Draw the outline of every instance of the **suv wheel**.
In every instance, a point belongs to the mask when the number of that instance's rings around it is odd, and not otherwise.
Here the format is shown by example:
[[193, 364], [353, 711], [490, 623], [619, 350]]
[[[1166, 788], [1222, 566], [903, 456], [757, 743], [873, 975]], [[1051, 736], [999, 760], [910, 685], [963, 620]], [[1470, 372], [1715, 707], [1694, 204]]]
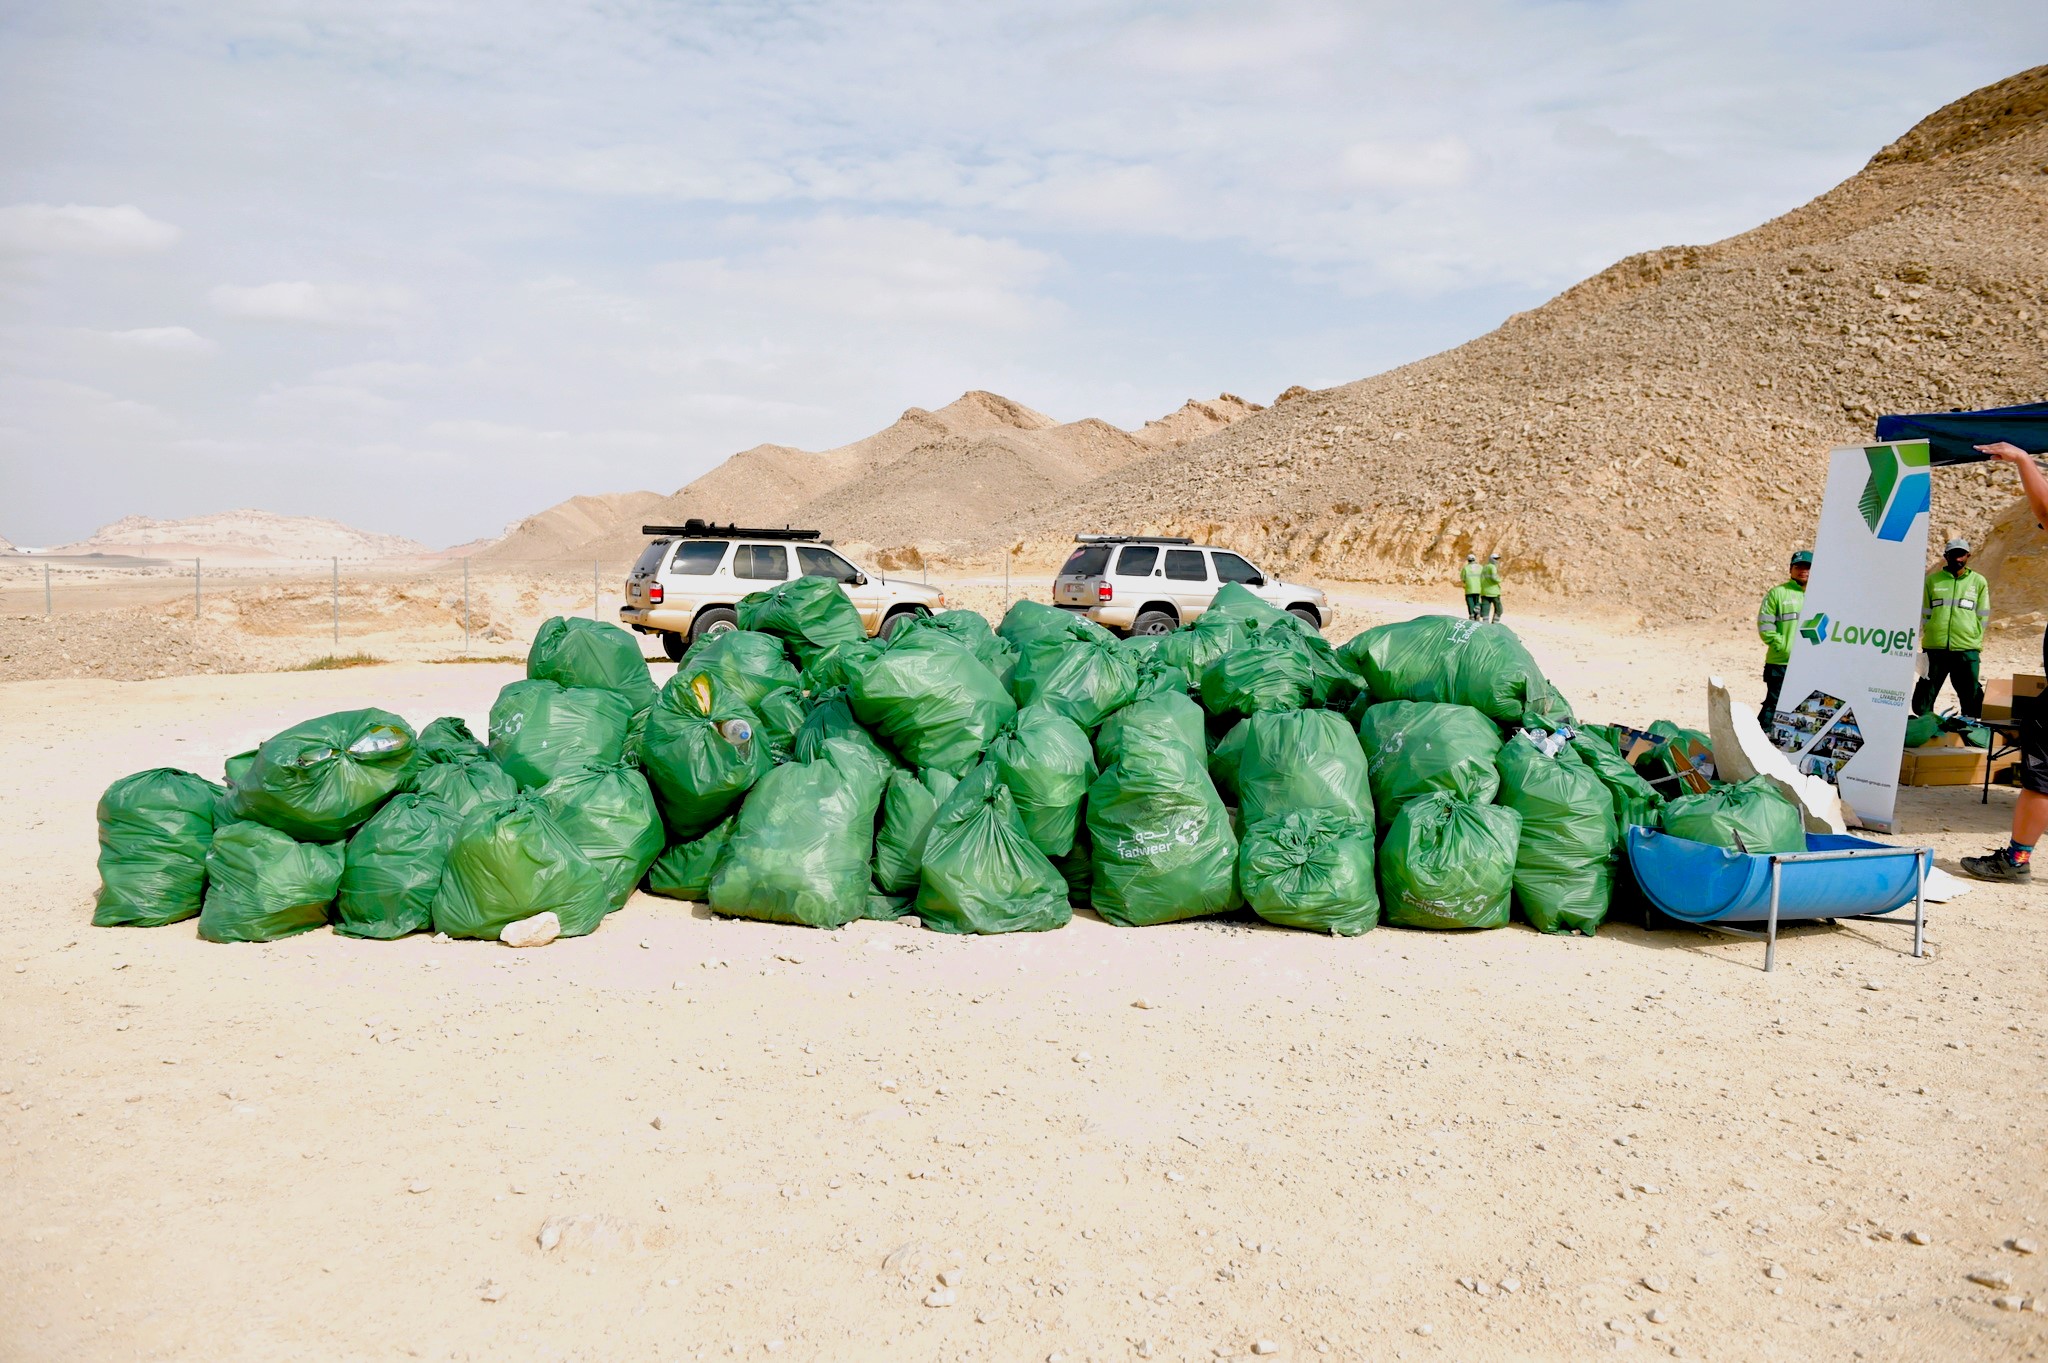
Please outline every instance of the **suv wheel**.
[[664, 655], [671, 661], [680, 662], [687, 650], [688, 640], [680, 633], [672, 631], [662, 631], [659, 636]]
[[702, 639], [734, 630], [739, 627], [736, 612], [727, 607], [712, 607], [701, 611], [694, 619], [690, 633], [690, 643], [693, 644]]
[[1320, 631], [1321, 627], [1321, 622], [1317, 613], [1311, 608], [1303, 606], [1295, 606], [1287, 608], [1287, 613], [1294, 616], [1312, 629]]
[[900, 627], [912, 618], [930, 613], [921, 609], [915, 608], [906, 610], [899, 610], [889, 615], [882, 621], [878, 634], [879, 638], [885, 642], [889, 641]]
[[1137, 615], [1131, 627], [1130, 634], [1134, 636], [1154, 636], [1170, 633], [1177, 627], [1177, 623], [1172, 615], [1162, 611], [1144, 611]]

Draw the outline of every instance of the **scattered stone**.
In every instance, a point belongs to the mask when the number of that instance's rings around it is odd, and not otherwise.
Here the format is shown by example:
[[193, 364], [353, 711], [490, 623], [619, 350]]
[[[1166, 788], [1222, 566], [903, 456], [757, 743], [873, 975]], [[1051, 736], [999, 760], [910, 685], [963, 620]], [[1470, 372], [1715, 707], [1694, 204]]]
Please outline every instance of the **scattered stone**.
[[1660, 1325], [1668, 1323], [1671, 1318], [1670, 1313], [1662, 1308], [1654, 1308], [1646, 1313], [1646, 1318], [1651, 1324]]
[[2017, 1237], [2006, 1241], [2006, 1247], [2016, 1253], [2030, 1256], [2039, 1252], [2039, 1246], [2035, 1240], [2025, 1237]]
[[561, 927], [559, 917], [551, 910], [507, 924], [500, 932], [500, 940], [506, 945], [519, 948], [545, 946], [560, 937]]
[[491, 1303], [499, 1302], [505, 1297], [507, 1290], [504, 1286], [492, 1281], [486, 1281], [479, 1289], [480, 1300]]
[[1517, 1277], [1505, 1277], [1499, 1281], [1498, 1287], [1503, 1293], [1513, 1294], [1517, 1292], [1522, 1284]]
[[1655, 1275], [1650, 1275], [1641, 1279], [1641, 1285], [1650, 1291], [1661, 1294], [1668, 1290], [1668, 1282], [1665, 1278]]
[[950, 1288], [940, 1288], [929, 1293], [924, 1299], [924, 1304], [931, 1308], [946, 1308], [955, 1305], [957, 1301], [957, 1292]]
[[2008, 1311], [2018, 1311], [2023, 1309], [2026, 1303], [2024, 1298], [2017, 1295], [2008, 1294], [1999, 1296], [1993, 1299], [1993, 1303], [1998, 1309]]
[[[1156, 1355], [1152, 1341], [1148, 1338], [1140, 1341], [1135, 1350], [1137, 1356], [1142, 1359], [1151, 1359]], [[981, 1319], [978, 1314], [977, 1320]]]
[[1920, 1229], [1906, 1231], [1903, 1237], [1908, 1243], [1918, 1246], [1925, 1246], [1932, 1243], [1931, 1236]]
[[1252, 1346], [1253, 1355], [1265, 1356], [1274, 1355], [1280, 1353], [1280, 1346], [1275, 1342], [1267, 1340], [1257, 1340]]
[[785, 1346], [785, 1342], [779, 1338], [767, 1340], [764, 1344], [764, 1350], [769, 1353], [776, 1353], [781, 1351]]
[[1156, 1006], [1150, 998], [1141, 996], [1133, 1001], [1131, 1006], [1135, 1008], [1148, 1010], [1152, 1009]]
[[1074, 1062], [1078, 1064], [1085, 1064], [1090, 1062], [1093, 1058], [1090, 1052], [1084, 1050], [1076, 1053], [1073, 1057]]
[[965, 1278], [962, 1270], [955, 1268], [949, 1268], [938, 1272], [937, 1280], [942, 1288], [957, 1288]]
[[1413, 1333], [1419, 1336], [1426, 1337], [1433, 1335], [1434, 1331], [1433, 1325], [1425, 1323], [1413, 1327]]
[[407, 1186], [407, 1192], [414, 1194], [421, 1194], [430, 1191], [432, 1185], [424, 1181], [415, 1180]]
[[1607, 1321], [1607, 1328], [1614, 1333], [1624, 1335], [1632, 1335], [1636, 1332], [1633, 1322], [1622, 1318], [1615, 1318]]
[[1770, 1264], [1765, 1271], [1765, 1276], [1774, 1280], [1781, 1280], [1787, 1278], [1787, 1270], [1780, 1264]]
[[910, 928], [922, 928], [923, 924], [921, 918], [915, 915], [905, 915], [896, 921], [902, 926]]
[[665, 1129], [666, 1122], [665, 1115], [661, 1114], [657, 1114], [650, 1121], [650, 1126], [657, 1131]]
[[1968, 1281], [1987, 1288], [2001, 1290], [2010, 1288], [2012, 1284], [2012, 1276], [2008, 1271], [1974, 1271], [1966, 1275]]

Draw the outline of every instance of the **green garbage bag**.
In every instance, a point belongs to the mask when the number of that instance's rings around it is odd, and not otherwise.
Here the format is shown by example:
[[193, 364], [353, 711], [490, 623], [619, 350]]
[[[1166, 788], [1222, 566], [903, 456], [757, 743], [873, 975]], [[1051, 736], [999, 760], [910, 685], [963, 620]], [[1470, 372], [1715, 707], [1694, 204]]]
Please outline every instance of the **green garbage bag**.
[[1711, 780], [1714, 775], [1711, 738], [1705, 732], [1684, 728], [1669, 721], [1659, 720], [1651, 724], [1645, 732], [1666, 742], [1638, 757], [1634, 764], [1636, 771], [1651, 783], [1666, 782], [1660, 788], [1668, 797], [1685, 793], [1679, 783], [1667, 780], [1678, 771], [1680, 763], [1674, 759], [1674, 753], [1695, 771]]
[[646, 888], [651, 894], [703, 903], [708, 897], [710, 881], [729, 844], [734, 818], [727, 818], [701, 837], [669, 846], [653, 863], [647, 875]]
[[[433, 905], [451, 846], [465, 816], [440, 799], [415, 793], [397, 794], [353, 834], [346, 846], [337, 897], [335, 931], [340, 935], [373, 939], [394, 939], [430, 927]], [[436, 764], [453, 771], [459, 764]]]
[[897, 627], [888, 644], [892, 648], [913, 646], [923, 638], [944, 638], [966, 647], [1008, 687], [1019, 660], [1019, 651], [1006, 640], [997, 635], [984, 617], [972, 610], [956, 609], [928, 615], [911, 617]]
[[1041, 638], [1050, 637], [1116, 639], [1111, 632], [1080, 615], [1036, 601], [1018, 600], [1009, 607], [995, 632], [1022, 654], [1029, 644]]
[[1213, 662], [1247, 644], [1251, 635], [1244, 620], [1227, 612], [1208, 610], [1194, 621], [1158, 638], [1158, 655], [1166, 664], [1180, 668], [1189, 678], [1198, 680]]
[[884, 651], [884, 644], [878, 639], [864, 638], [837, 644], [817, 654], [800, 674], [799, 688], [806, 696], [815, 697], [835, 688], [847, 686], [870, 662]]
[[1396, 701], [1371, 705], [1360, 719], [1359, 735], [1368, 763], [1378, 824], [1384, 831], [1407, 801], [1440, 790], [1483, 805], [1494, 800], [1500, 786], [1495, 762], [1502, 745], [1497, 726], [1472, 707], [1442, 703]]
[[1239, 804], [1238, 773], [1250, 731], [1245, 720], [1238, 720], [1215, 744], [1208, 756], [1208, 768], [1212, 780], [1225, 804], [1234, 807]]
[[783, 640], [771, 634], [737, 629], [703, 636], [687, 650], [677, 667], [678, 674], [707, 675], [717, 683], [721, 694], [756, 710], [769, 694], [781, 688], [798, 686], [800, 674], [790, 661]]
[[1803, 814], [1798, 805], [1760, 774], [1738, 783], [1718, 786], [1703, 794], [1686, 795], [1670, 801], [1663, 810], [1663, 830], [1671, 835], [1750, 854], [1788, 853], [1806, 850]]
[[[1232, 731], [1244, 733], [1231, 780], [1247, 828], [1276, 815], [1299, 810], [1324, 810], [1371, 825], [1375, 816], [1366, 755], [1356, 734], [1340, 713], [1328, 710], [1292, 710], [1254, 714]], [[1212, 775], [1223, 751], [1221, 746], [1211, 760]]]
[[261, 822], [302, 842], [330, 842], [346, 836], [407, 782], [416, 760], [415, 734], [401, 717], [378, 708], [332, 713], [300, 723], [265, 741], [245, 770], [234, 775], [230, 803], [235, 819]]
[[243, 821], [216, 827], [206, 860], [207, 886], [198, 923], [198, 936], [211, 942], [270, 941], [325, 926], [344, 867], [343, 845], [296, 841], [286, 833], [262, 823]]
[[420, 759], [423, 763], [453, 763], [489, 759], [489, 748], [474, 736], [464, 720], [458, 717], [444, 716], [432, 721], [419, 731], [415, 745]]
[[1265, 711], [1298, 709], [1308, 703], [1314, 682], [1314, 664], [1297, 637], [1282, 629], [1267, 629], [1252, 635], [1246, 643], [1217, 658], [1204, 669], [1201, 680], [1202, 703], [1212, 715], [1248, 715]]
[[865, 908], [861, 916], [864, 920], [893, 922], [902, 918], [911, 912], [914, 896], [909, 894], [891, 895], [871, 887], [868, 893]]
[[[1195, 686], [1189, 674], [1179, 666], [1167, 663], [1157, 655], [1152, 656], [1136, 655], [1139, 683], [1133, 700], [1163, 693], [1190, 694]], [[1168, 636], [1141, 636], [1155, 641]]]
[[489, 724], [490, 753], [524, 790], [540, 787], [560, 773], [591, 765], [609, 765], [622, 759], [633, 715], [628, 702], [617, 693], [603, 688], [565, 687], [550, 680], [526, 680], [504, 686], [492, 707]]
[[527, 657], [527, 678], [551, 681], [563, 686], [604, 689], [621, 696], [632, 713], [644, 712], [653, 702], [657, 692], [638, 638], [616, 624], [583, 618], [553, 616], [541, 623]]
[[1304, 808], [1276, 814], [1248, 826], [1239, 851], [1238, 874], [1245, 901], [1264, 920], [1280, 925], [1346, 936], [1367, 932], [1379, 922], [1380, 904], [1375, 878], [1372, 823], [1325, 809]]
[[161, 926], [196, 916], [201, 910], [206, 871], [206, 857], [223, 788], [191, 772], [159, 767], [135, 773], [111, 783], [97, 804], [100, 885], [93, 920], [94, 926]]
[[1098, 773], [1089, 739], [1077, 722], [1045, 703], [1032, 703], [1019, 710], [1014, 723], [1002, 729], [990, 747], [987, 758], [999, 780], [1012, 791], [1019, 821], [1035, 846], [1050, 858], [1070, 852], [1080, 820], [1082, 802]]
[[680, 672], [665, 686], [650, 714], [641, 758], [670, 838], [681, 842], [702, 834], [726, 817], [753, 784], [774, 764], [768, 745], [758, 733], [758, 720], [747, 706], [727, 697], [708, 676], [687, 676]]
[[867, 632], [856, 607], [835, 579], [808, 574], [767, 591], [744, 596], [736, 607], [740, 628], [776, 636], [785, 643], [801, 667], [807, 667], [833, 645], [864, 639]]
[[665, 829], [648, 781], [639, 769], [623, 763], [605, 767], [590, 767], [560, 775], [536, 792], [569, 839], [603, 875], [610, 909], [622, 907], [664, 849]]
[[1503, 806], [1473, 802], [1443, 791], [1407, 801], [1388, 830], [1377, 854], [1384, 922], [1396, 926], [1439, 929], [1498, 928], [1508, 923], [1522, 816]]
[[432, 927], [455, 938], [497, 939], [506, 926], [549, 911], [557, 915], [562, 938], [593, 932], [610, 908], [604, 871], [588, 859], [557, 821], [543, 796], [530, 790], [510, 801], [484, 806], [462, 823], [449, 850], [447, 866], [433, 904]]
[[1072, 917], [1065, 879], [1024, 831], [1011, 789], [999, 779], [995, 767], [986, 764], [965, 776], [936, 812], [927, 835], [914, 909], [925, 927], [939, 932], [985, 934], [1047, 930], [1064, 926]]
[[889, 774], [881, 807], [881, 821], [876, 835], [873, 880], [879, 891], [897, 897], [915, 893], [927, 832], [939, 805], [958, 784], [957, 778], [936, 768], [917, 772], [899, 768]]
[[1472, 706], [1499, 723], [1516, 724], [1527, 718], [1547, 729], [1561, 721], [1552, 689], [1515, 633], [1503, 624], [1437, 616], [1429, 616], [1369, 629], [1348, 642], [1338, 653], [1366, 682], [1374, 699], [1450, 703]]
[[1209, 779], [1203, 759], [1175, 742], [1144, 747], [1128, 743], [1118, 761], [1104, 770], [1089, 790], [1085, 817], [1093, 849], [1091, 903], [1103, 919], [1120, 926], [1143, 926], [1232, 910], [1240, 905], [1236, 882], [1237, 844], [1227, 812]]
[[888, 649], [853, 680], [849, 692], [854, 716], [877, 732], [905, 759], [918, 767], [936, 767], [959, 776], [976, 763], [999, 729], [1013, 719], [1017, 706], [994, 675], [968, 651], [955, 648]]
[[1136, 699], [1140, 677], [1136, 663], [1120, 649], [1116, 640], [1048, 636], [1033, 641], [1022, 652], [1011, 681], [1018, 706], [1045, 705], [1071, 719], [1085, 731], [1093, 732], [1107, 716]]
[[742, 803], [727, 852], [713, 876], [708, 901], [714, 913], [835, 929], [867, 913], [876, 816], [886, 782], [866, 755], [844, 739], [828, 739], [817, 757], [776, 767], [761, 778]]
[[238, 820], [234, 807], [238, 784], [246, 784], [257, 755], [258, 749], [251, 749], [225, 758], [223, 765], [224, 773], [220, 793], [216, 800], [214, 822], [217, 826]]
[[1574, 725], [1573, 731], [1575, 740], [1588, 740], [1620, 757], [1623, 751], [1623, 744], [1614, 727], [1609, 725], [1589, 724]]
[[799, 692], [793, 687], [782, 687], [764, 696], [755, 710], [760, 726], [757, 738], [767, 744], [771, 760], [777, 763], [791, 760], [796, 736], [808, 716], [809, 710]]
[[1609, 793], [1618, 834], [1624, 834], [1630, 826], [1660, 827], [1665, 797], [1653, 789], [1619, 754], [1611, 744], [1578, 730], [1570, 740], [1570, 751], [1592, 771]]
[[810, 761], [820, 756], [828, 739], [842, 739], [857, 747], [879, 771], [883, 779], [903, 765], [854, 715], [846, 688], [836, 687], [813, 699], [810, 710], [792, 745], [792, 761]]
[[1204, 712], [1185, 692], [1163, 691], [1140, 699], [1111, 714], [1095, 733], [1094, 742], [1098, 768], [1108, 768], [1127, 751], [1143, 751], [1166, 744], [1178, 746], [1199, 761], [1205, 761], [1207, 753]]
[[1545, 755], [1528, 733], [1519, 733], [1499, 753], [1500, 803], [1522, 816], [1513, 877], [1514, 898], [1526, 920], [1540, 932], [1594, 934], [1608, 912], [1612, 898], [1614, 861], [1618, 839], [1611, 794], [1595, 772], [1568, 749], [1555, 757]]
[[487, 756], [480, 760], [429, 763], [417, 769], [409, 783], [412, 792], [441, 801], [459, 815], [465, 816], [481, 804], [514, 798], [519, 792], [518, 783], [497, 763]]
[[1906, 722], [1904, 744], [1906, 748], [1919, 747], [1934, 740], [1942, 731], [1942, 717], [1931, 713], [1910, 716]]
[[1092, 898], [1092, 878], [1093, 848], [1085, 820], [1078, 826], [1073, 849], [1064, 856], [1053, 858], [1053, 864], [1060, 872], [1066, 884], [1069, 904], [1076, 907], [1088, 907]]

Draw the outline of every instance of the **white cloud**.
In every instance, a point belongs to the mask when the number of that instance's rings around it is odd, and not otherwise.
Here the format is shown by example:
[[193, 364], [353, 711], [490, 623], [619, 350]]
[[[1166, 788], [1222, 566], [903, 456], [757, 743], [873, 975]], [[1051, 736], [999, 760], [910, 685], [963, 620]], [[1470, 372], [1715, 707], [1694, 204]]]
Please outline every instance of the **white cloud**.
[[144, 254], [167, 250], [182, 234], [177, 226], [155, 219], [131, 203], [109, 207], [69, 204], [31, 203], [0, 207], [0, 255], [60, 255], [115, 256]]
[[164, 326], [100, 332], [91, 333], [116, 346], [127, 350], [190, 357], [212, 356], [218, 349], [217, 343], [183, 326]]
[[436, 368], [427, 364], [382, 360], [353, 363], [321, 370], [312, 377], [316, 384], [371, 388], [418, 388], [435, 375]]
[[403, 322], [417, 310], [413, 293], [401, 287], [342, 284], [318, 284], [302, 280], [274, 282], [256, 286], [219, 286], [210, 291], [209, 300], [217, 310], [229, 316], [253, 320], [347, 327], [389, 327]]
[[1470, 147], [1459, 137], [1447, 136], [1425, 142], [1408, 144], [1380, 141], [1359, 141], [1343, 149], [1339, 163], [1344, 182], [1363, 188], [1389, 190], [1442, 189], [1463, 185], [1470, 177], [1474, 160]]

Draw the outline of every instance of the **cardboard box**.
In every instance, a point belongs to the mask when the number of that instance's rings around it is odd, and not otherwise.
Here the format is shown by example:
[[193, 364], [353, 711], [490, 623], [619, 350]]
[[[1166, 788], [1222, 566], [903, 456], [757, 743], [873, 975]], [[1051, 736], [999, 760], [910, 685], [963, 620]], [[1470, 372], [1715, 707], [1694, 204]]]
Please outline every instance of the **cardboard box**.
[[2048, 690], [2048, 677], [2040, 674], [2016, 674], [2009, 678], [1994, 678], [1986, 683], [1982, 717], [1991, 720], [2009, 721], [2012, 717], [2012, 701], [2014, 697], [2038, 697]]
[[[1980, 786], [1985, 780], [1985, 766], [1989, 755], [1985, 749], [1961, 746], [1960, 736], [1950, 734], [1920, 748], [1908, 749], [1902, 755], [1900, 782], [1901, 786]], [[2016, 750], [2003, 753], [1991, 767], [1994, 780], [2002, 772], [2016, 765], [2019, 756]]]

